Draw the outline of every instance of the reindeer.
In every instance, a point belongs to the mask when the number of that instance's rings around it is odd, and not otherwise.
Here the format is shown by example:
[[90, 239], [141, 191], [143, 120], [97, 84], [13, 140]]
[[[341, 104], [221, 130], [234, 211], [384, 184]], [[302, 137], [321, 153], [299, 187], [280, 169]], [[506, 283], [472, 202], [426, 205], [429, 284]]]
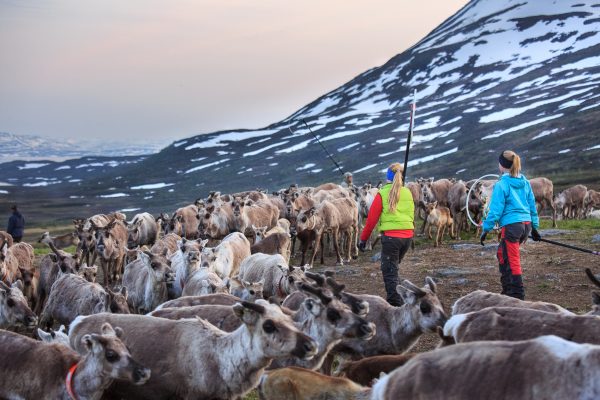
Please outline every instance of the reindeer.
[[40, 325], [43, 327], [51, 327], [57, 321], [62, 324], [68, 325], [78, 316], [110, 311], [122, 313], [130, 313], [125, 300], [119, 301], [114, 298], [120, 295], [108, 290], [96, 283], [92, 283], [79, 276], [61, 271], [62, 273], [53, 285], [52, 289], [40, 317]]
[[332, 377], [302, 368], [294, 367], [289, 367], [266, 372], [262, 377], [258, 386], [259, 398], [265, 400], [370, 400], [371, 389], [359, 385], [346, 378]]
[[96, 239], [95, 247], [97, 253], [100, 257], [104, 280], [104, 286], [107, 288], [110, 282], [116, 282], [122, 273], [125, 256], [125, 247], [127, 240], [127, 228], [123, 222], [115, 219], [104, 227], [98, 227], [92, 222], [92, 226], [96, 231], [95, 235]]
[[[79, 318], [71, 327], [69, 335], [72, 347], [81, 349], [80, 339], [85, 335], [95, 333], [105, 321], [123, 328], [124, 341], [134, 357], [154, 371], [145, 386], [135, 387], [125, 382], [115, 382], [108, 394], [114, 397], [132, 399], [198, 398], [217, 399], [228, 399], [241, 397], [257, 385], [264, 370], [274, 359], [293, 355], [303, 359], [311, 359], [316, 352], [316, 343], [296, 328], [290, 317], [284, 314], [279, 307], [258, 299], [256, 303], [241, 302], [232, 307], [235, 314], [244, 323], [232, 333], [223, 332], [203, 319], [177, 321], [140, 315], [98, 314]], [[147, 351], [152, 348], [162, 351]]]
[[[546, 399], [551, 400], [574, 399], [594, 399], [600, 391], [600, 346], [573, 343], [554, 336], [543, 336], [530, 340], [515, 342], [495, 341], [475, 342], [455, 345], [419, 354], [402, 367], [397, 369], [377, 382], [372, 389], [371, 400], [380, 400], [407, 399], [416, 397], [436, 399], [463, 399], [476, 397], [484, 399]], [[435, 384], [431, 383], [435, 375]]]
[[98, 334], [85, 335], [79, 339], [80, 354], [64, 345], [43, 343], [14, 333], [0, 331], [0, 352], [4, 355], [0, 360], [0, 397], [11, 399], [31, 399], [41, 397], [55, 399], [100, 399], [104, 391], [113, 381], [120, 380], [139, 385], [143, 384], [150, 378], [150, 370], [143, 367], [134, 360], [121, 340], [122, 332], [118, 327], [114, 329], [108, 324], [102, 324]]
[[430, 240], [432, 239], [431, 232], [432, 226], [436, 226], [436, 237], [434, 246], [438, 247], [443, 240], [443, 236], [447, 227], [450, 233], [451, 238], [454, 238], [453, 232], [454, 222], [450, 214], [450, 210], [446, 207], [438, 206], [437, 201], [426, 205], [428, 217], [427, 218], [428, 231], [427, 235]]
[[168, 299], [168, 294], [167, 283], [174, 279], [168, 260], [164, 257], [148, 252], [140, 252], [137, 260], [127, 265], [123, 277], [123, 287], [127, 287], [127, 300], [130, 310], [139, 313], [144, 313], [149, 312]]
[[0, 281], [0, 329], [9, 329], [21, 325], [29, 328], [35, 326], [37, 323], [37, 317], [28, 306], [27, 301], [22, 292], [22, 285], [21, 281], [17, 281], [10, 286], [6, 285], [3, 281]]
[[42, 243], [47, 244], [51, 241], [58, 249], [63, 249], [70, 246], [78, 246], [80, 240], [77, 232], [72, 232], [57, 236], [52, 237], [49, 232], [44, 232], [38, 240], [38, 243]]
[[504, 340], [513, 341], [530, 339], [542, 335], [555, 335], [577, 343], [587, 343], [600, 344], [600, 339], [597, 334], [600, 329], [600, 319], [593, 315], [568, 315], [531, 309], [504, 307], [491, 307], [465, 314], [453, 315], [444, 326], [444, 335], [454, 337], [457, 343], [479, 340]]
[[131, 249], [136, 247], [145, 245], [152, 246], [156, 241], [158, 237], [158, 224], [152, 215], [146, 212], [135, 215], [131, 223], [127, 224], [128, 232], [127, 247]]
[[[317, 354], [310, 360], [299, 360], [292, 358], [273, 360], [270, 369], [293, 365], [311, 369], [318, 369], [331, 349], [344, 338], [357, 338], [361, 340], [369, 340], [375, 334], [374, 325], [367, 322], [361, 317], [353, 313], [348, 306], [335, 299], [324, 294], [321, 289], [317, 289], [305, 284], [300, 284], [299, 289], [308, 292], [310, 296], [304, 300], [302, 307], [290, 314], [296, 327], [304, 333], [317, 341]], [[226, 331], [232, 331], [238, 328], [241, 322], [235, 316], [231, 307], [214, 305], [203, 305], [190, 307], [167, 308], [151, 313], [151, 315], [170, 319], [178, 319], [200, 317], [205, 319]]]

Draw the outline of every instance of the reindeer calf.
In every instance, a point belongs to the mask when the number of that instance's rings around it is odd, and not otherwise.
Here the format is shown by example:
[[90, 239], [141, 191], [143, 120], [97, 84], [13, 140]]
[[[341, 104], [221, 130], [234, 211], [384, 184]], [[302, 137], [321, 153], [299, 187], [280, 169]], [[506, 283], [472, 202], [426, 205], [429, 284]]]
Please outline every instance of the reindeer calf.
[[448, 228], [452, 238], [454, 238], [453, 231], [453, 226], [454, 222], [449, 209], [446, 207], [438, 206], [438, 201], [426, 205], [428, 214], [426, 223], [428, 226], [428, 238], [432, 240], [431, 231], [433, 225], [437, 228], [435, 243], [435, 247], [438, 247], [442, 241], [446, 228]]
[[259, 397], [262, 400], [364, 400], [370, 399], [370, 392], [369, 388], [361, 386], [346, 378], [332, 377], [315, 372], [307, 369], [295, 367], [288, 367], [267, 372], [262, 376], [258, 387]]

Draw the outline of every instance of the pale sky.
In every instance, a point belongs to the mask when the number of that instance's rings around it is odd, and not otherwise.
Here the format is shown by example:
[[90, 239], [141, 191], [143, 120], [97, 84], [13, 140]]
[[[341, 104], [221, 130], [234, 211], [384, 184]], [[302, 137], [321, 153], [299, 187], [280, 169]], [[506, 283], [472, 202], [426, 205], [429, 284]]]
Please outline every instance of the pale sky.
[[125, 139], [169, 142], [180, 138], [226, 129], [263, 127], [283, 119], [313, 100], [367, 70], [380, 65], [410, 47], [466, 4], [468, 0], [319, 0], [293, 1], [275, 0], [0, 0], [0, 132], [58, 137]]

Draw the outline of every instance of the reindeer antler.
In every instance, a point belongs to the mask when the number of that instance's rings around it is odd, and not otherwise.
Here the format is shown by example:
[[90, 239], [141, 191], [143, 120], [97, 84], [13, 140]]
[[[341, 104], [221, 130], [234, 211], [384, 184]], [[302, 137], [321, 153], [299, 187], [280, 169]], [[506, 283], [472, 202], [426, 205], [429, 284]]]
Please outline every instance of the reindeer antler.
[[301, 283], [299, 287], [300, 289], [301, 290], [314, 295], [325, 305], [328, 305], [332, 300], [332, 298], [324, 294], [322, 289], [314, 287], [305, 283]]

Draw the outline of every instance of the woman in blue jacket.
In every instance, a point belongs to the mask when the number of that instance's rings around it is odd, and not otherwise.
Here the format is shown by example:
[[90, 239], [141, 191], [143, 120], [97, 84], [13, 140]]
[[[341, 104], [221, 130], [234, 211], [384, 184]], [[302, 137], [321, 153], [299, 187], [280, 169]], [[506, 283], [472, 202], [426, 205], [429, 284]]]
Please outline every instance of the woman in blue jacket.
[[524, 300], [524, 291], [520, 258], [520, 244], [526, 241], [530, 233], [534, 241], [541, 239], [538, 232], [539, 222], [534, 195], [529, 181], [520, 173], [521, 169], [520, 157], [512, 151], [504, 151], [499, 158], [500, 179], [494, 186], [488, 215], [483, 224], [481, 242], [482, 246], [487, 234], [498, 223], [501, 228], [501, 238], [497, 253], [501, 276], [502, 294]]

